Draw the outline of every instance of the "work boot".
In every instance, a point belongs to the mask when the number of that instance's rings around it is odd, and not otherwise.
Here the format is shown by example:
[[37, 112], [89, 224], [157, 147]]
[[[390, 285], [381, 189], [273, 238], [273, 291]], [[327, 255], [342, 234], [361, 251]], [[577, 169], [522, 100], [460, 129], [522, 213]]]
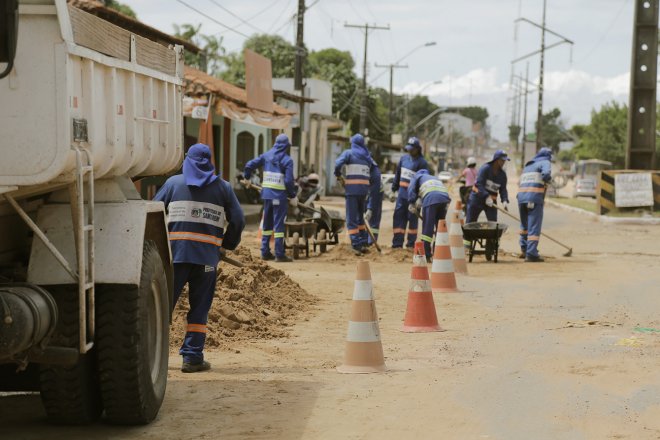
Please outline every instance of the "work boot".
[[526, 257], [526, 253], [525, 251], [521, 251], [521, 252], [518, 257], [520, 259], [525, 259]]
[[364, 254], [368, 254], [370, 253], [370, 249], [366, 246], [364, 246], [359, 250]]
[[181, 371], [185, 373], [193, 373], [198, 372], [207, 371], [211, 369], [211, 365], [208, 361], [204, 361], [197, 363], [184, 362], [182, 364]]
[[293, 259], [285, 255], [284, 256], [275, 258], [275, 262], [284, 263], [293, 261]]
[[363, 254], [361, 249], [356, 248], [352, 248], [352, 252], [357, 256], [362, 256]]
[[429, 256], [427, 256], [426, 259], [427, 263], [431, 264], [433, 261], [433, 257]]
[[544, 262], [544, 260], [542, 257], [538, 256], [531, 256], [527, 255], [525, 259], [525, 262]]
[[275, 259], [275, 256], [271, 253], [269, 253], [261, 256], [262, 260], [266, 261], [270, 261]]

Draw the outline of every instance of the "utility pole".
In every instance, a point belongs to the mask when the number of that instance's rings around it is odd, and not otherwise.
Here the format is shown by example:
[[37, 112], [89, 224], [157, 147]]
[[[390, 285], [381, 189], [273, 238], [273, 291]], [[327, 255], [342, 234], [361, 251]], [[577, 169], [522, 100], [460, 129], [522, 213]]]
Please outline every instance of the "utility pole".
[[544, 69], [545, 47], [546, 19], [546, 4], [547, 0], [543, 0], [543, 12], [541, 32], [541, 42], [540, 65], [540, 73], [538, 89], [537, 127], [536, 132], [536, 148], [537, 152], [542, 148], [542, 127], [543, 105], [544, 79]]
[[389, 108], [388, 115], [389, 113], [388, 124], [388, 132], [391, 136], [393, 128], [393, 72], [395, 68], [408, 68], [408, 65], [390, 64], [383, 65], [376, 63], [375, 65], [376, 67], [387, 68], [389, 69], [390, 76], [389, 87]]
[[526, 137], [527, 111], [528, 98], [529, 88], [529, 62], [527, 62], [526, 65], [525, 88], [524, 93], [524, 103], [522, 131], [522, 143], [521, 170], [525, 165], [525, 159]]
[[388, 30], [390, 29], [389, 25], [385, 26], [371, 25], [368, 24], [362, 25], [345, 24], [344, 27], [349, 28], [356, 28], [364, 30], [364, 34], [365, 38], [364, 43], [363, 76], [361, 95], [360, 120], [360, 132], [364, 135], [366, 130], [367, 110], [367, 62], [368, 42], [369, 30]]
[[[536, 147], [537, 151], [541, 148], [542, 142], [542, 123], [543, 109], [544, 77], [545, 51], [563, 44], [575, 45], [573, 41], [551, 30], [546, 27], [546, 12], [547, 0], [543, 0], [543, 7], [542, 24], [538, 24], [532, 21], [522, 17], [515, 20], [514, 23], [525, 22], [541, 29], [541, 47], [540, 49], [510, 61], [512, 66], [518, 62], [539, 54], [540, 54], [540, 69], [538, 89], [539, 96], [538, 101], [536, 128]], [[561, 39], [552, 44], [546, 46], [545, 39], [546, 33], [548, 33]], [[572, 57], [572, 48], [571, 50], [571, 59]]]
[[[297, 27], [296, 50], [294, 69], [294, 89], [300, 92], [301, 99], [304, 96], [303, 71], [303, 66], [305, 57], [304, 38], [304, 16], [306, 9], [305, 0], [298, 0]], [[292, 129], [292, 144], [295, 146], [302, 147], [302, 135], [304, 119], [304, 103], [302, 99], [299, 104], [299, 126]]]

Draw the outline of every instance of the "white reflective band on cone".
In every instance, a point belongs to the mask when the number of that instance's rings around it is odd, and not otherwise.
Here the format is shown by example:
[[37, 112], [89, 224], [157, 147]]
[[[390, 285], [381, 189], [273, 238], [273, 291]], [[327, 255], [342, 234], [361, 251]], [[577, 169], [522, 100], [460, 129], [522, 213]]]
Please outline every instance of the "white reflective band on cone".
[[353, 300], [374, 300], [373, 293], [373, 289], [372, 280], [355, 280], [353, 296]]
[[461, 235], [462, 237], [463, 233], [461, 227], [459, 223], [452, 223], [450, 226], [449, 230], [449, 234], [452, 235]]
[[350, 342], [380, 342], [380, 336], [378, 323], [374, 321], [370, 322], [359, 322], [349, 321], [347, 341]]
[[449, 244], [449, 237], [448, 233], [444, 232], [438, 232], [436, 236], [436, 246], [448, 246]]
[[454, 272], [453, 264], [451, 260], [438, 260], [434, 259], [432, 265], [432, 272], [439, 273], [450, 273]]
[[410, 291], [413, 292], [430, 292], [431, 290], [431, 285], [429, 280], [412, 280], [411, 282]]
[[461, 245], [461, 247], [452, 247], [450, 248], [451, 254], [452, 259], [456, 260], [459, 259], [465, 259], [465, 254], [464, 249]]

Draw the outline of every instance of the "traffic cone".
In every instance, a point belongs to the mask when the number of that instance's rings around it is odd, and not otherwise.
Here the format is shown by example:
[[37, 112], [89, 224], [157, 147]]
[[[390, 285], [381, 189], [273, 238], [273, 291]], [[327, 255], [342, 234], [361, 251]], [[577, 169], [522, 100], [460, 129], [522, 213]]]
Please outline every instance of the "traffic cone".
[[450, 216], [449, 238], [451, 255], [454, 267], [456, 273], [464, 274], [468, 274], [467, 264], [465, 254], [463, 235], [461, 224], [460, 215], [463, 211], [453, 210]]
[[373, 373], [386, 371], [380, 334], [377, 314], [369, 265], [368, 261], [359, 261], [357, 265], [357, 271], [354, 288], [352, 304], [347, 336], [344, 363], [336, 369], [342, 373]]
[[458, 292], [449, 242], [449, 237], [445, 220], [439, 220], [438, 224], [432, 265], [431, 284], [433, 293], [450, 292]]
[[439, 326], [436, 313], [426, 260], [423, 242], [416, 242], [415, 245], [413, 259], [413, 266], [411, 272], [411, 284], [409, 289], [407, 306], [402, 331], [411, 333], [414, 332], [424, 332], [445, 331]]

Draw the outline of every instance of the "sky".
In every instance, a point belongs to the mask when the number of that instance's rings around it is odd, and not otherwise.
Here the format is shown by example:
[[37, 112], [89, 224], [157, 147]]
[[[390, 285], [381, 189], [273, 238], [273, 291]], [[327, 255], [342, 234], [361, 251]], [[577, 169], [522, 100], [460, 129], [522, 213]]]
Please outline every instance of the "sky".
[[[541, 30], [523, 22], [515, 26], [514, 22], [519, 16], [541, 24], [544, 0], [306, 0], [310, 7], [305, 15], [305, 43], [310, 50], [332, 47], [350, 51], [357, 63], [356, 72], [361, 77], [364, 52], [364, 34], [360, 29], [345, 28], [344, 24], [377, 24], [391, 29], [370, 31], [368, 49], [368, 80], [371, 86], [389, 87], [389, 73], [374, 64], [389, 64], [400, 60], [409, 67], [394, 70], [394, 93], [425, 94], [437, 105], [480, 105], [488, 108], [494, 137], [505, 140], [511, 119], [510, 91], [509, 86], [512, 70], [511, 60], [540, 49]], [[547, 0], [546, 27], [574, 42], [573, 46], [563, 44], [546, 51], [544, 113], [558, 106], [566, 126], [588, 123], [593, 110], [612, 100], [628, 103], [634, 0]], [[173, 23], [202, 24], [202, 33], [221, 35], [227, 51], [240, 51], [247, 36], [257, 33], [276, 33], [294, 43], [297, 0], [122, 0], [135, 10], [140, 20], [165, 32], [173, 32]], [[537, 55], [512, 65], [515, 73], [524, 77], [528, 60], [530, 82], [538, 82], [540, 59]], [[537, 95], [534, 91], [528, 96], [528, 131], [532, 131], [536, 117]], [[547, 35], [546, 45], [559, 41], [558, 37]], [[211, 17], [213, 21], [185, 6], [183, 2]], [[434, 46], [418, 48], [428, 42], [437, 42]], [[217, 21], [236, 31], [229, 31]]]

